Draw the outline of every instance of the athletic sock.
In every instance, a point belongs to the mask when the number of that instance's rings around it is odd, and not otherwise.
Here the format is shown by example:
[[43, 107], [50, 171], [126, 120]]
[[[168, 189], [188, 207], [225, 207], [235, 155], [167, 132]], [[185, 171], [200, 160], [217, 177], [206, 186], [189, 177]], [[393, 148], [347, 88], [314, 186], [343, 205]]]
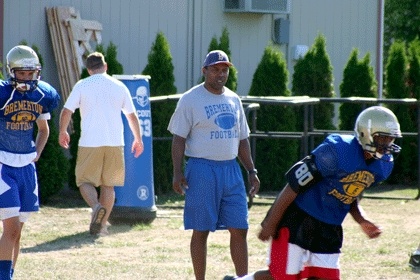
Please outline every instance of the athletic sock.
[[0, 260], [0, 279], [3, 280], [9, 280], [13, 279], [11, 277], [12, 261], [6, 260]]
[[254, 278], [254, 274], [256, 273], [253, 273], [237, 278], [237, 280], [255, 280]]

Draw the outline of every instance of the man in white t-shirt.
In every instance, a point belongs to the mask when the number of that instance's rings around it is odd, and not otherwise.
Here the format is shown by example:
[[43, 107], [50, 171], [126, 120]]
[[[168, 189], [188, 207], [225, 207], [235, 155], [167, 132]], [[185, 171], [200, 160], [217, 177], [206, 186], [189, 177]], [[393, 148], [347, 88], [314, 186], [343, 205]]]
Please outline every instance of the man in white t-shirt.
[[[241, 276], [247, 274], [248, 268], [247, 234], [248, 228], [248, 219], [247, 196], [243, 178], [237, 157], [248, 172], [248, 180], [251, 187], [250, 194], [254, 195], [258, 192], [260, 184], [250, 151], [249, 139], [249, 129], [240, 98], [237, 94], [225, 87], [229, 74], [230, 61], [224, 51], [217, 50], [208, 53], [203, 64], [202, 71], [205, 81], [185, 92], [178, 102], [177, 106], [167, 129], [173, 134], [172, 150], [173, 170], [173, 188], [176, 193], [185, 194], [184, 221], [184, 228], [193, 230], [190, 246], [190, 250], [196, 279], [205, 279], [207, 239], [210, 231], [222, 229], [228, 229], [231, 236], [230, 241], [231, 255], [237, 275]], [[184, 172], [184, 156], [189, 157]]]
[[[90, 226], [90, 234], [95, 235], [108, 235], [106, 224], [113, 207], [115, 199], [114, 186], [123, 186], [125, 177], [123, 125], [121, 111], [125, 116], [134, 137], [131, 150], [135, 157], [140, 156], [144, 148], [141, 136], [140, 122], [136, 114], [134, 105], [127, 87], [120, 81], [107, 74], [107, 65], [103, 55], [97, 51], [87, 56], [86, 65], [90, 77], [80, 80], [74, 87], [65, 104], [60, 116], [60, 125], [59, 144], [65, 148], [69, 148], [70, 137], [67, 130], [71, 117], [75, 110], [79, 107], [81, 118], [81, 134], [78, 145], [78, 150], [75, 174], [76, 174], [76, 183], [80, 190], [82, 197], [92, 209], [92, 214]], [[96, 188], [101, 187], [99, 198]]]

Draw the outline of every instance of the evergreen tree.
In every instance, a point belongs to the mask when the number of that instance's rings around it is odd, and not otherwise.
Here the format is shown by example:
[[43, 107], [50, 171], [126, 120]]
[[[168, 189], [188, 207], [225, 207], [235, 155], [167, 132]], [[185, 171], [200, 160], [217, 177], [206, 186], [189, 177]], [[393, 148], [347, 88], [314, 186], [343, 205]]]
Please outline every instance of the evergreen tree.
[[[304, 57], [298, 60], [294, 67], [294, 71], [292, 85], [292, 91], [294, 96], [306, 96], [322, 98], [334, 97], [333, 82], [333, 69], [328, 55], [326, 51], [326, 40], [323, 34], [319, 34], [316, 38], [314, 43]], [[331, 103], [323, 103], [314, 106], [314, 126], [318, 129], [335, 129], [333, 124], [334, 110], [334, 105]], [[299, 129], [303, 129], [303, 108], [299, 107], [298, 112]]]
[[[216, 36], [213, 36], [210, 42], [208, 49], [208, 53], [214, 50], [218, 50], [219, 49], [219, 45], [218, 40]], [[199, 83], [203, 83], [205, 80], [204, 76], [202, 74], [199, 82]], [[229, 59], [230, 61], [230, 58], [228, 55]], [[200, 69], [201, 71], [201, 68]]]
[[105, 52], [102, 50], [103, 46], [99, 45], [98, 50], [104, 54], [106, 63], [107, 63], [108, 68], [107, 73], [111, 76], [115, 74], [116, 75], [123, 74], [124, 70], [122, 65], [117, 59], [117, 46], [112, 42], [110, 42]]
[[409, 43], [409, 65], [408, 76], [409, 96], [412, 98], [420, 99], [420, 41], [417, 37], [417, 39]]
[[[284, 139], [258, 139], [256, 158], [256, 165], [260, 171], [261, 185], [265, 187], [265, 191], [270, 190], [275, 190], [284, 185], [285, 181], [283, 175], [298, 158], [298, 142]], [[254, 96], [290, 96], [290, 92], [287, 87], [288, 79], [289, 74], [287, 70], [286, 62], [281, 52], [277, 51], [273, 46], [267, 46], [264, 51], [262, 58], [254, 74], [250, 90], [248, 94]], [[269, 105], [263, 104], [258, 111], [257, 126], [260, 131], [295, 131], [296, 127], [296, 121], [293, 108], [286, 105]]]
[[[150, 83], [150, 96], [160, 96], [169, 95], [177, 93], [177, 89], [174, 84], [175, 80], [174, 73], [174, 67], [172, 63], [172, 57], [169, 44], [163, 33], [159, 31], [148, 55], [148, 63], [142, 72], [142, 74], [151, 76]], [[172, 190], [172, 179], [171, 150], [171, 141], [153, 141], [153, 148], [154, 186], [157, 194], [161, 194]], [[165, 137], [171, 137], [171, 135], [167, 130], [167, 126], [174, 111], [176, 106], [175, 102], [157, 102], [151, 104], [152, 112], [152, 128], [153, 134]]]
[[51, 120], [49, 120], [50, 133], [48, 140], [39, 160], [36, 164], [37, 168], [39, 191], [39, 195], [40, 203], [46, 203], [50, 197], [58, 193], [64, 187], [67, 182], [68, 176], [67, 176], [70, 164], [68, 159], [61, 148], [58, 144], [58, 139], [59, 135], [57, 125], [57, 121], [58, 111], [51, 112]]
[[420, 1], [416, 0], [385, 0], [384, 23], [384, 53], [387, 54], [392, 42], [399, 40], [408, 43], [420, 36]]
[[[208, 52], [215, 50], [220, 50], [224, 51], [227, 55], [230, 61], [233, 63], [231, 57], [231, 53], [229, 45], [230, 45], [229, 40], [229, 34], [227, 28], [228, 27], [224, 27], [222, 34], [220, 38], [220, 44], [218, 41], [215, 35], [211, 40], [208, 50]], [[235, 92], [236, 92], [237, 88], [237, 71], [233, 64], [232, 66], [229, 67], [229, 76], [225, 86]], [[204, 78], [202, 75], [201, 82], [204, 82]]]
[[[72, 131], [69, 131], [70, 137], [70, 144], [69, 148], [70, 156], [69, 164], [70, 166], [68, 174], [68, 184], [70, 189], [78, 190], [76, 183], [75, 170], [77, 157], [78, 147], [78, 143], [80, 138], [81, 128], [81, 118], [79, 109], [77, 109], [73, 112], [71, 126]], [[86, 78], [89, 75], [86, 69], [83, 69], [81, 76], [82, 78]]]
[[[377, 84], [373, 68], [370, 64], [370, 56], [368, 52], [360, 61], [358, 58], [359, 53], [358, 49], [353, 49], [351, 53], [350, 58], [344, 70], [343, 79], [342, 83], [340, 85], [340, 93], [341, 97], [370, 97], [377, 98]], [[356, 119], [360, 112], [366, 107], [365, 104], [361, 104], [343, 103], [340, 107], [339, 111], [340, 113], [340, 121], [339, 130], [353, 130]]]
[[[231, 56], [230, 46], [229, 37], [229, 33], [227, 29], [227, 27], [224, 27], [222, 34], [220, 38], [220, 42], [218, 48], [226, 53], [229, 58], [230, 61], [232, 61]], [[229, 70], [229, 76], [225, 86], [235, 92], [236, 92], [237, 88], [237, 71], [235, 67], [230, 65]]]
[[[210, 51], [219, 49], [219, 45], [218, 40], [216, 36], [213, 36], [211, 40], [209, 45], [208, 52], [210, 52]], [[203, 80], [204, 82], [204, 78], [203, 76]]]
[[[396, 41], [391, 45], [386, 66], [385, 86], [386, 90], [385, 94], [387, 98], [398, 99], [409, 98], [409, 93], [407, 85], [408, 77], [408, 60], [405, 43], [401, 41]], [[409, 183], [410, 178], [412, 178], [412, 169], [414, 164], [412, 155], [417, 153], [413, 144], [415, 144], [415, 139], [411, 137], [404, 137], [401, 143], [402, 149], [401, 154], [395, 162], [395, 167], [390, 179], [391, 182], [400, 183]], [[413, 131], [414, 125], [410, 116], [410, 108], [407, 106], [399, 104], [389, 104], [388, 107], [394, 112], [398, 119], [401, 126], [401, 131]]]
[[[408, 59], [409, 61], [408, 78], [407, 84], [408, 88], [408, 96], [411, 98], [420, 99], [420, 40], [417, 39], [409, 43], [409, 52]], [[418, 132], [419, 124], [417, 122], [419, 112], [417, 110], [417, 106], [410, 106], [410, 118], [413, 125], [411, 132]], [[419, 146], [418, 138], [412, 137], [410, 139], [410, 149], [415, 155], [417, 152], [415, 148]], [[418, 170], [419, 161], [415, 157], [410, 157], [412, 160], [412, 170]], [[412, 172], [411, 175], [412, 181], [418, 181], [419, 179], [416, 172]]]

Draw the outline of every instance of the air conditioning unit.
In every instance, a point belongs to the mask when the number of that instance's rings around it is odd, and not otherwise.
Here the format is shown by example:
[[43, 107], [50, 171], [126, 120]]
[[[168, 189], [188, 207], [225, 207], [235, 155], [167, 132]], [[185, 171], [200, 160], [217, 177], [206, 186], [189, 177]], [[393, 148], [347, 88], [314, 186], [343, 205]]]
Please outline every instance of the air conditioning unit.
[[290, 13], [290, 0], [224, 0], [224, 12], [243, 13], [259, 13], [280, 14], [286, 14]]

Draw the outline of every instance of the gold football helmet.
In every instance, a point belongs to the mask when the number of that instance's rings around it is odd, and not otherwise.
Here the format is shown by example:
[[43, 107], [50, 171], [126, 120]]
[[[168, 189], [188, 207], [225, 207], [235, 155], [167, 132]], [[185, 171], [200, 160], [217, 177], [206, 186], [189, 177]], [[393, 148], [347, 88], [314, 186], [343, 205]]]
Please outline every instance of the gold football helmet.
[[[390, 110], [384, 107], [378, 106], [372, 106], [361, 112], [358, 117], [355, 124], [355, 135], [363, 149], [377, 158], [381, 158], [384, 154], [399, 153], [402, 148], [394, 143], [395, 138], [401, 138], [402, 136], [399, 123], [394, 113]], [[391, 139], [385, 143], [378, 137], [375, 136], [386, 136]]]
[[[41, 66], [38, 56], [35, 51], [31, 48], [23, 45], [19, 45], [12, 48], [8, 53], [6, 58], [6, 62], [7, 72], [12, 86], [23, 92], [34, 90], [37, 86], [38, 82], [40, 78]], [[35, 71], [31, 80], [20, 80], [16, 78], [15, 71], [24, 70]]]

